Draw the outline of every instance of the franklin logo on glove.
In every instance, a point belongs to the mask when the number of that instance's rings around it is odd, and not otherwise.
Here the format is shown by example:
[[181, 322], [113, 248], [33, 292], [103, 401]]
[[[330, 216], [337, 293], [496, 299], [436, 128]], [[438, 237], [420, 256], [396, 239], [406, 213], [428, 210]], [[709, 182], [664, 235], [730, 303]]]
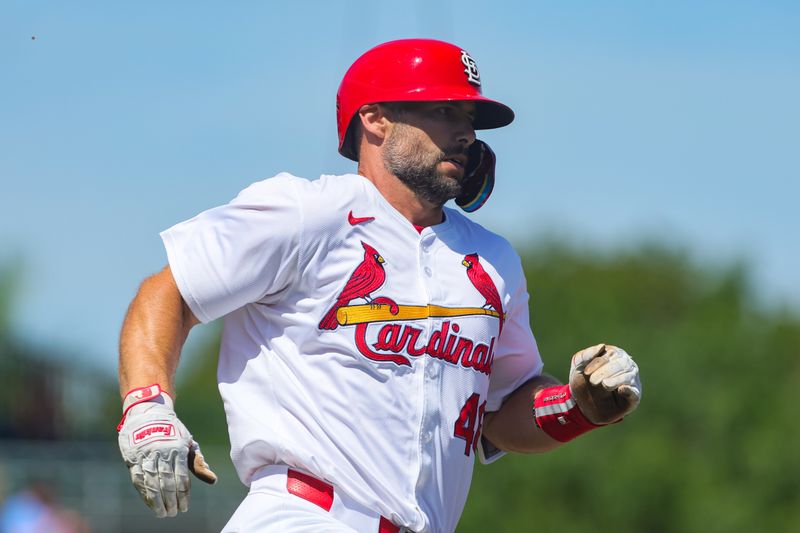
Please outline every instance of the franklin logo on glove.
[[176, 435], [174, 426], [170, 424], [151, 424], [138, 429], [133, 432], [133, 444], [140, 444], [149, 440], [154, 440], [158, 438], [174, 438]]

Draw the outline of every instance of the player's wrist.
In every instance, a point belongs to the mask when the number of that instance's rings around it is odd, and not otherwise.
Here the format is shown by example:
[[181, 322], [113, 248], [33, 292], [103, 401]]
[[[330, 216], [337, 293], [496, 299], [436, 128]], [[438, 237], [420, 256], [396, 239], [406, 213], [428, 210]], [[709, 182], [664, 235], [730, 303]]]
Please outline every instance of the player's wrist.
[[588, 420], [581, 410], [573, 395], [569, 385], [555, 385], [541, 390], [535, 395], [533, 411], [536, 425], [552, 438], [560, 442], [567, 442], [587, 432], [602, 426], [595, 424]]
[[135, 405], [142, 403], [155, 401], [166, 404], [170, 407], [173, 407], [173, 400], [169, 393], [164, 390], [159, 383], [133, 389], [128, 392], [123, 399], [123, 415]]
[[123, 400], [122, 411], [122, 417], [117, 427], [118, 432], [124, 424], [126, 419], [137, 407], [147, 403], [155, 403], [163, 405], [172, 411], [174, 408], [173, 398], [157, 383], [148, 386], [133, 389], [126, 394]]

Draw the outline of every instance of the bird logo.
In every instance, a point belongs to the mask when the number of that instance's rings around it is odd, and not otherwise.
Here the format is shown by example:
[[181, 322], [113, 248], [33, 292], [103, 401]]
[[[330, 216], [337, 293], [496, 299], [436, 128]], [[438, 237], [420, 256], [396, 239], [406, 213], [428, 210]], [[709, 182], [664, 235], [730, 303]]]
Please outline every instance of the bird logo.
[[490, 306], [499, 314], [499, 335], [502, 331], [505, 317], [502, 305], [502, 301], [497, 289], [493, 281], [481, 264], [477, 253], [472, 253], [465, 256], [462, 263], [466, 268], [466, 272], [469, 279], [474, 286], [486, 301], [483, 307]]
[[365, 251], [363, 260], [355, 269], [331, 308], [319, 323], [319, 329], [334, 330], [338, 327], [337, 312], [341, 307], [348, 305], [351, 300], [361, 298], [372, 304], [370, 294], [382, 286], [385, 280], [384, 259], [376, 249], [368, 244], [360, 241]]

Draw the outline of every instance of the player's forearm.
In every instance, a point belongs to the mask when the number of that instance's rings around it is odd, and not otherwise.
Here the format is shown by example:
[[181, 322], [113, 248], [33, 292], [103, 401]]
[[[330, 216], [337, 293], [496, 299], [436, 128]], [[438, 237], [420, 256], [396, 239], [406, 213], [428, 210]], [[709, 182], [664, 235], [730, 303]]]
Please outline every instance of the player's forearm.
[[546, 452], [563, 444], [544, 433], [535, 423], [533, 413], [533, 400], [537, 392], [550, 386], [560, 384], [557, 380], [549, 376], [543, 375], [530, 380], [519, 388], [509, 397], [498, 411], [487, 414], [484, 420], [483, 435], [499, 448], [505, 451], [523, 453], [533, 453]]
[[189, 331], [198, 321], [185, 305], [169, 268], [168, 267], [144, 281], [129, 308], [121, 330], [119, 369], [120, 391], [123, 396], [132, 389], [157, 383], [167, 392], [174, 396], [173, 380], [180, 356], [181, 350]]

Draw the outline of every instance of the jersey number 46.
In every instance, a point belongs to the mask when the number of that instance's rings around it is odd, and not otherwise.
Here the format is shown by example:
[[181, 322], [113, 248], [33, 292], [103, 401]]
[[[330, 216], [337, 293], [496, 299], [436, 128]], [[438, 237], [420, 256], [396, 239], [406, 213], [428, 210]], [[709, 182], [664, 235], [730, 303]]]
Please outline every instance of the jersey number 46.
[[482, 402], [479, 407], [480, 397], [478, 393], [473, 393], [466, 401], [454, 426], [454, 436], [465, 440], [465, 455], [470, 457], [470, 453], [476, 451], [482, 428], [482, 422], [486, 405], [486, 401]]

